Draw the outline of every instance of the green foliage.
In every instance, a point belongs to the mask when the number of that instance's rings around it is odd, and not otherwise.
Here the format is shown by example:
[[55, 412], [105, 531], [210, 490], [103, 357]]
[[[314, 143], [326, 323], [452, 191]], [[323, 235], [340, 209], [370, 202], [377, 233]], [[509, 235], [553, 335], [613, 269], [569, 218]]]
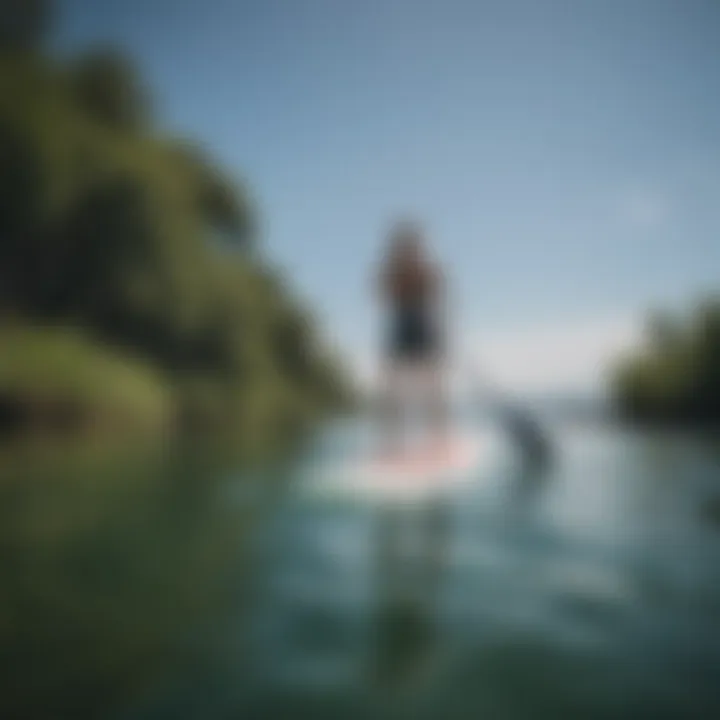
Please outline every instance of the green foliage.
[[49, 0], [0, 0], [0, 49], [30, 49], [38, 46], [44, 38], [50, 23], [51, 8]]
[[102, 49], [83, 55], [72, 67], [70, 73], [70, 81], [72, 96], [82, 110], [97, 122], [119, 130], [139, 130], [150, 118], [149, 100], [135, 69], [123, 54], [113, 51]]
[[84, 328], [89, 337], [143, 359], [165, 375], [178, 393], [181, 416], [200, 425], [200, 417], [228, 422], [251, 411], [256, 418], [270, 415], [283, 425], [284, 418], [305, 416], [296, 406], [333, 406], [343, 395], [337, 365], [327, 361], [323, 344], [313, 331], [312, 317], [298, 306], [286, 283], [247, 251], [255, 244], [256, 214], [247, 190], [233, 181], [201, 148], [165, 136], [150, 123], [149, 97], [133, 65], [118, 52], [106, 50], [87, 54], [62, 66], [37, 52], [0, 54], [0, 312], [37, 324], [62, 323]]
[[222, 173], [199, 149], [183, 143], [177, 143], [168, 147], [174, 162], [178, 164], [178, 168], [188, 176], [194, 184], [194, 195], [195, 209], [220, 235], [241, 245], [249, 243], [256, 231], [255, 220], [247, 190], [240, 192], [231, 179]]
[[639, 420], [663, 422], [711, 423], [720, 421], [720, 298], [710, 298], [697, 307], [689, 320], [682, 324], [665, 315], [654, 314], [648, 324], [648, 343], [643, 352], [620, 363], [613, 378], [613, 389], [620, 409], [628, 417]]
[[90, 342], [79, 331], [59, 327], [45, 328], [22, 326], [0, 330], [0, 345], [3, 349], [0, 359], [0, 402], [8, 408], [21, 404], [29, 422], [36, 425], [51, 422], [55, 419], [66, 424], [125, 426], [147, 428], [165, 428], [173, 414], [173, 394], [164, 379], [152, 368], [134, 358], [113, 353]]

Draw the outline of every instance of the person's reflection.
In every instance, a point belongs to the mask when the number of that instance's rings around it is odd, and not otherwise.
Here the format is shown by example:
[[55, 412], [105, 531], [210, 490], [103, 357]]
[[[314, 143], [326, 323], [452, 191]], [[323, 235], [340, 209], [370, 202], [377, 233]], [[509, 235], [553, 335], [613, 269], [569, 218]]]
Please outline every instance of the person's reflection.
[[375, 641], [372, 656], [371, 671], [372, 681], [376, 688], [389, 690], [414, 687], [431, 664], [437, 647], [437, 602], [445, 569], [450, 525], [450, 509], [444, 500], [435, 499], [413, 508], [388, 507], [380, 510], [377, 520], [377, 540], [376, 575], [377, 601], [375, 621]]

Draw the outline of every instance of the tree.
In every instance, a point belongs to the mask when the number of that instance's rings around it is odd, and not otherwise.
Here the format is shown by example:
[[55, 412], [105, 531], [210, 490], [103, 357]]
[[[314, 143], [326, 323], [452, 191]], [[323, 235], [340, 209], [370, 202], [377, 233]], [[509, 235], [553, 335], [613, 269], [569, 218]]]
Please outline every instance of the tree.
[[700, 303], [684, 326], [676, 322], [671, 323], [666, 316], [653, 313], [648, 322], [649, 343], [641, 352], [619, 364], [614, 375], [613, 390], [618, 406], [623, 414], [634, 419], [644, 421], [696, 423], [717, 422], [720, 418], [720, 300], [711, 298]]
[[51, 24], [52, 9], [49, 0], [0, 0], [0, 48], [14, 50], [30, 50], [37, 49], [44, 41]]
[[124, 54], [112, 49], [100, 49], [85, 53], [70, 69], [71, 85], [74, 97], [84, 112], [97, 121], [119, 130], [136, 131], [145, 126], [150, 117], [149, 95], [141, 83], [138, 74], [133, 65]]
[[0, 57], [0, 111], [0, 305], [32, 323], [68, 323], [85, 329], [96, 341], [117, 346], [150, 364], [172, 383], [189, 417], [198, 409], [204, 418], [243, 417], [247, 428], [248, 413], [265, 418], [269, 426], [311, 414], [307, 410], [332, 406], [337, 396], [329, 390], [345, 383], [314, 331], [314, 320], [286, 281], [248, 250], [256, 245], [257, 215], [250, 193], [197, 144], [170, 139], [151, 122], [149, 95], [139, 74], [123, 53], [109, 49], [91, 51], [67, 65], [59, 65], [36, 50]]
[[212, 231], [240, 246], [247, 247], [257, 230], [256, 218], [246, 188], [241, 192], [234, 182], [229, 178], [197, 147], [185, 143], [177, 142], [170, 145], [170, 154], [177, 165], [188, 177], [191, 184], [196, 208]]

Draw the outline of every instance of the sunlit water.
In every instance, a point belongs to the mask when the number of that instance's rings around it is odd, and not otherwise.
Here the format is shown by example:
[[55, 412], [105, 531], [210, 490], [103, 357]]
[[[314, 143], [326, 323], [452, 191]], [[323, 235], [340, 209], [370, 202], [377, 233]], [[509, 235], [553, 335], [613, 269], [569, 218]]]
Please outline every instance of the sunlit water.
[[720, 717], [720, 527], [708, 511], [720, 493], [720, 454], [705, 441], [674, 435], [632, 433], [612, 427], [552, 424], [559, 455], [549, 469], [523, 468], [502, 434], [491, 428], [476, 428], [486, 448], [470, 475], [446, 480], [431, 497], [408, 494], [391, 504], [357, 482], [351, 488], [344, 470], [368, 445], [367, 429], [348, 421], [326, 431], [280, 479], [249, 478], [246, 473], [179, 458], [110, 480], [87, 477], [64, 486], [40, 480], [24, 490], [16, 483], [4, 488], [3, 569], [12, 591], [0, 609], [4, 660], [12, 683], [0, 703], [29, 717], [196, 718], [352, 717], [505, 718], [667, 718]]

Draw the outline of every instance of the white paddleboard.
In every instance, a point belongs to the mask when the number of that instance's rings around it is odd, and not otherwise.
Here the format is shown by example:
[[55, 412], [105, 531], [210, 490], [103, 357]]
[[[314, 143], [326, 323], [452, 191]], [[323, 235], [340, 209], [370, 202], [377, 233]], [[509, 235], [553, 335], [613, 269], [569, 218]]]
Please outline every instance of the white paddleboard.
[[490, 461], [497, 451], [496, 439], [487, 435], [453, 434], [444, 443], [431, 446], [419, 444], [388, 456], [365, 454], [327, 467], [314, 469], [314, 487], [335, 493], [361, 495], [378, 499], [391, 499], [410, 501], [442, 493], [462, 482], [474, 479], [476, 470]]

